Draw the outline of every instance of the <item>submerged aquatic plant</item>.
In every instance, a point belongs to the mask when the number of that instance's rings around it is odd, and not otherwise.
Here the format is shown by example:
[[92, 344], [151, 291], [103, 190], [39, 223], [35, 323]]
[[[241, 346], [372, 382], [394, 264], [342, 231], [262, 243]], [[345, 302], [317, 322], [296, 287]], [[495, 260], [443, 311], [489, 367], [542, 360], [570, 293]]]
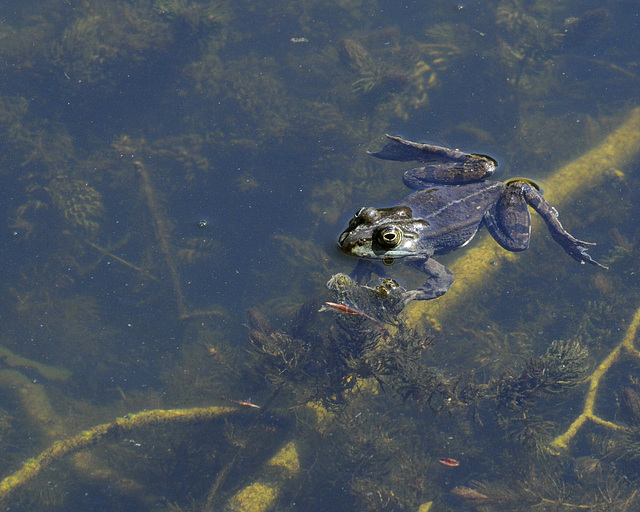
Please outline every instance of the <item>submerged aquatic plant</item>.
[[216, 25], [228, 24], [232, 18], [232, 12], [229, 6], [222, 2], [208, 2], [202, 3], [191, 0], [155, 0], [154, 7], [157, 12], [171, 20], [182, 23], [187, 26], [192, 30], [206, 30]]
[[450, 410], [473, 403], [482, 392], [482, 387], [475, 386], [469, 378], [449, 377], [422, 362], [423, 352], [433, 345], [434, 339], [408, 327], [399, 314], [403, 307], [402, 290], [394, 280], [384, 279], [375, 287], [361, 287], [345, 274], [338, 274], [329, 281], [328, 286], [334, 292], [336, 302], [327, 303], [320, 311], [333, 310], [337, 329], [325, 326], [328, 317], [320, 318], [314, 303], [303, 306], [288, 332], [273, 328], [265, 316], [255, 310], [250, 311], [250, 338], [261, 359], [257, 361], [255, 370], [262, 373], [269, 382], [289, 388], [299, 397], [304, 396], [301, 390], [306, 389], [306, 400], [342, 400], [344, 393], [367, 379], [371, 379], [384, 389], [390, 389], [405, 399], [410, 398], [419, 403], [428, 403], [436, 410]]
[[494, 387], [497, 402], [501, 405], [508, 407], [525, 407], [534, 399], [542, 393], [558, 393], [579, 384], [584, 381], [589, 367], [588, 362], [588, 352], [578, 340], [556, 341], [552, 342], [544, 355], [531, 359], [517, 376], [505, 374], [495, 381]]
[[79, 230], [84, 237], [91, 239], [96, 237], [100, 226], [100, 222], [105, 213], [105, 208], [102, 202], [102, 196], [94, 187], [88, 184], [86, 180], [72, 179], [63, 175], [59, 175], [50, 182], [46, 188], [54, 205], [60, 212], [70, 228]]
[[384, 62], [374, 59], [366, 49], [359, 43], [350, 39], [342, 39], [337, 46], [338, 55], [341, 61], [356, 77], [351, 86], [352, 93], [357, 96], [369, 95], [377, 91], [382, 95], [399, 92], [409, 85], [410, 80], [407, 74], [393, 69]]
[[164, 48], [173, 41], [173, 36], [167, 25], [150, 6], [140, 2], [133, 4], [116, 2], [108, 5], [93, 2], [88, 10], [84, 10], [66, 29], [62, 35], [52, 46], [51, 52], [53, 63], [61, 68], [72, 83], [84, 87], [84, 84], [99, 84], [111, 87], [122, 79], [123, 63], [131, 70], [141, 65], [146, 65], [162, 54]]

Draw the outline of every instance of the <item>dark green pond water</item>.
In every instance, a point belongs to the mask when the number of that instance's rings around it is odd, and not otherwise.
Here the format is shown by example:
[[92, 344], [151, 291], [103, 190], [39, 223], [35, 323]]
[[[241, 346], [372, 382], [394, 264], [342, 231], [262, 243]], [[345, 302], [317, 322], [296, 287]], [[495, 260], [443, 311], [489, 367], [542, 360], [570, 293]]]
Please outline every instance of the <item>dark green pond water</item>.
[[[128, 511], [264, 511], [633, 510], [638, 507], [640, 467], [640, 344], [631, 325], [638, 308], [640, 123], [631, 124], [640, 93], [639, 15], [635, 2], [520, 1], [416, 2], [337, 0], [280, 2], [44, 0], [0, 5], [0, 249], [2, 277], [0, 308], [0, 476], [0, 506], [3, 510]], [[336, 240], [360, 206], [393, 207], [407, 194], [400, 176], [412, 163], [378, 162], [366, 153], [382, 148], [385, 133], [492, 156], [500, 163], [495, 179], [529, 178], [545, 186], [561, 167], [595, 149], [605, 155], [602, 178], [566, 184], [572, 193], [556, 206], [564, 226], [579, 239], [598, 243], [589, 254], [611, 268], [606, 271], [572, 261], [536, 222], [529, 250], [506, 260], [438, 319], [409, 320], [392, 297], [350, 286], [337, 293], [325, 285], [334, 274], [352, 272], [356, 260], [340, 254]], [[426, 277], [396, 261], [386, 272], [408, 290], [419, 286]], [[325, 301], [343, 301], [364, 315], [319, 310]], [[111, 427], [95, 428], [139, 412], [164, 410]], [[437, 259], [449, 267], [465, 255], [465, 248]], [[42, 455], [37, 464], [17, 473], [28, 459]], [[617, 129], [616, 145], [602, 144]]]

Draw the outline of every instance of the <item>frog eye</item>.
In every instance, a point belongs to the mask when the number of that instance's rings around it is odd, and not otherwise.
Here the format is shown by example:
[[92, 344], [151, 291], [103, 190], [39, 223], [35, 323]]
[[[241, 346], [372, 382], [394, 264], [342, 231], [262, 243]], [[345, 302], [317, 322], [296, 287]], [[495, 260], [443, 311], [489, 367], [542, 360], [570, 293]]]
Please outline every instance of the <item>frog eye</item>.
[[403, 237], [402, 230], [395, 226], [387, 226], [379, 231], [378, 236], [378, 242], [382, 247], [389, 248], [393, 248], [398, 246], [401, 242]]

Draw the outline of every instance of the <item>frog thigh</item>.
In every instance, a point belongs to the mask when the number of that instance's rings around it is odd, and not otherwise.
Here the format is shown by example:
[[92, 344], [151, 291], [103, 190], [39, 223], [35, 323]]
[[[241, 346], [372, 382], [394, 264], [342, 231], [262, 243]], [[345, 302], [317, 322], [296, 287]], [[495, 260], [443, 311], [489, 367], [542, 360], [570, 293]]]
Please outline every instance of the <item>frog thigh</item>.
[[483, 220], [488, 230], [496, 241], [505, 249], [511, 251], [522, 251], [527, 249], [529, 245], [531, 226], [531, 220], [527, 203], [520, 189], [516, 188], [507, 187], [502, 196], [485, 214]]
[[446, 293], [453, 283], [455, 278], [452, 272], [443, 265], [431, 258], [423, 260], [412, 261], [410, 264], [427, 274], [429, 278], [424, 284], [417, 289], [407, 292], [405, 302], [407, 303], [413, 300], [428, 300], [436, 298]]
[[464, 184], [479, 181], [491, 175], [492, 171], [488, 172], [485, 165], [476, 159], [468, 162], [452, 163], [435, 163], [415, 168], [405, 171], [403, 178], [403, 183], [409, 188], [413, 190], [419, 190], [434, 184]]

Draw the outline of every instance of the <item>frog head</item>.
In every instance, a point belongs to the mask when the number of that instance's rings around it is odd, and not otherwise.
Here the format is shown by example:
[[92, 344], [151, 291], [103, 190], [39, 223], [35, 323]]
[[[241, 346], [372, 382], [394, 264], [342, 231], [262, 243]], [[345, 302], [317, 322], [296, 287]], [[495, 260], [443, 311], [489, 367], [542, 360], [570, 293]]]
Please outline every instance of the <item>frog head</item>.
[[397, 207], [377, 209], [373, 207], [362, 207], [350, 221], [348, 228], [340, 235], [339, 244], [344, 253], [367, 259], [378, 259], [399, 258], [414, 255], [419, 252], [418, 243], [420, 239], [420, 232], [430, 224], [426, 220], [412, 218], [412, 209], [407, 206], [395, 206]]

